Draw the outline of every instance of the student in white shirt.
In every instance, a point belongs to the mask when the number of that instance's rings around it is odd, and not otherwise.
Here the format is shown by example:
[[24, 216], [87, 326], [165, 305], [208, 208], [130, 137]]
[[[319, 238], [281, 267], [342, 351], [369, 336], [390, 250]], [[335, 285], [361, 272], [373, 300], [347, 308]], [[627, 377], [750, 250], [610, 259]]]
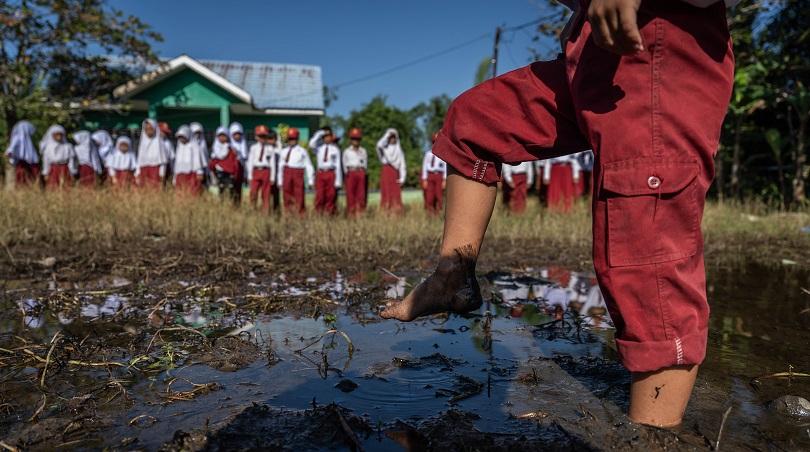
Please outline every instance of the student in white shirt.
[[509, 189], [508, 204], [510, 211], [515, 214], [519, 214], [525, 212], [528, 188], [533, 182], [534, 177], [533, 162], [523, 162], [516, 165], [503, 164], [502, 171], [502, 175], [504, 182], [504, 189]]
[[95, 142], [92, 138], [90, 132], [82, 130], [74, 133], [73, 138], [76, 143], [74, 149], [76, 153], [78, 165], [78, 185], [87, 188], [91, 188], [97, 186], [97, 175], [101, 175], [104, 169], [102, 164], [102, 160]]
[[311, 188], [314, 183], [314, 169], [307, 150], [297, 144], [301, 133], [295, 128], [290, 128], [287, 133], [287, 146], [282, 149], [279, 154], [279, 170], [277, 183], [282, 189], [285, 212], [301, 215], [306, 213], [305, 200], [305, 182], [307, 187]]
[[324, 127], [316, 132], [309, 142], [310, 149], [314, 149], [316, 158], [317, 172], [315, 182], [315, 212], [331, 215], [337, 214], [337, 192], [343, 185], [343, 172], [341, 166], [341, 155], [340, 148], [334, 143], [338, 140], [330, 127]]
[[165, 140], [160, 134], [158, 123], [153, 119], [145, 119], [142, 123], [141, 133], [139, 138], [137, 155], [138, 169], [136, 176], [140, 186], [152, 188], [159, 188], [166, 174], [168, 165], [170, 161], [170, 154], [166, 146]]
[[46, 187], [50, 189], [66, 188], [72, 185], [71, 175], [76, 176], [78, 172], [78, 165], [75, 151], [73, 145], [67, 142], [65, 129], [60, 125], [53, 125], [47, 130], [40, 143], [40, 152], [42, 156], [43, 166], [42, 173], [45, 179]]
[[347, 206], [347, 215], [352, 216], [365, 211], [367, 200], [367, 179], [368, 157], [367, 151], [360, 145], [362, 137], [362, 131], [358, 128], [352, 128], [349, 132], [350, 146], [344, 149], [342, 159], [343, 168], [345, 173], [345, 187]]
[[114, 150], [111, 152], [106, 161], [107, 171], [113, 187], [118, 188], [128, 188], [135, 185], [136, 177], [136, 172], [138, 168], [137, 158], [132, 150], [132, 143], [130, 138], [125, 136], [119, 136], [115, 142]]
[[190, 127], [186, 125], [181, 125], [175, 135], [177, 140], [173, 170], [173, 179], [174, 185], [179, 193], [188, 194], [195, 196], [199, 196], [202, 192], [204, 178], [206, 165], [205, 160], [202, 155], [202, 151], [196, 142], [192, 140], [192, 135]]
[[10, 136], [9, 144], [5, 152], [6, 156], [10, 163], [15, 169], [15, 186], [20, 187], [32, 185], [38, 182], [40, 175], [40, 158], [32, 137], [35, 131], [33, 124], [28, 121], [23, 120], [15, 124], [12, 129]]
[[542, 175], [542, 181], [546, 188], [547, 205], [549, 209], [562, 212], [568, 212], [572, 207], [577, 195], [576, 187], [579, 182], [581, 175], [580, 165], [575, 156], [567, 155], [543, 160], [538, 163], [538, 177]]
[[255, 127], [254, 134], [258, 141], [250, 146], [247, 162], [247, 169], [248, 181], [250, 189], [249, 194], [250, 203], [255, 209], [260, 193], [262, 200], [262, 209], [265, 213], [269, 213], [270, 209], [271, 187], [275, 184], [276, 150], [276, 143], [277, 137], [276, 133], [264, 125], [259, 125]]
[[[447, 171], [446, 163], [441, 159], [433, 154], [432, 150], [428, 150], [425, 154], [423, 159], [421, 175], [421, 184], [423, 191], [424, 202], [425, 208], [428, 213], [433, 215], [440, 214], [443, 208], [443, 195], [446, 183]], [[436, 134], [434, 134], [433, 142], [435, 142]]]
[[382, 166], [380, 178], [381, 209], [397, 213], [401, 212], [403, 208], [401, 196], [401, 187], [404, 183], [406, 178], [406, 165], [404, 153], [401, 147], [399, 135], [397, 129], [389, 128], [377, 143], [376, 148], [377, 155]]

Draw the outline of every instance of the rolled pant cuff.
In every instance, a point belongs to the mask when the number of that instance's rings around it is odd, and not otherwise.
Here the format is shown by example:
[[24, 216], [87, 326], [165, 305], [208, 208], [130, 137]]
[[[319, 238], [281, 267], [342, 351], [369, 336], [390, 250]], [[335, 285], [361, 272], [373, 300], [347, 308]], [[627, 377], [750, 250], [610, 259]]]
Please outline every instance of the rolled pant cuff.
[[433, 146], [432, 151], [435, 155], [444, 161], [462, 175], [468, 178], [484, 184], [491, 185], [500, 181], [501, 165], [494, 162], [478, 158], [471, 150], [467, 150], [457, 145], [441, 130]]
[[639, 342], [616, 339], [618, 351], [622, 362], [627, 369], [632, 372], [652, 372], [675, 366], [688, 365], [698, 365], [702, 363], [705, 357], [707, 338], [707, 329], [693, 334], [664, 341], [655, 341]]

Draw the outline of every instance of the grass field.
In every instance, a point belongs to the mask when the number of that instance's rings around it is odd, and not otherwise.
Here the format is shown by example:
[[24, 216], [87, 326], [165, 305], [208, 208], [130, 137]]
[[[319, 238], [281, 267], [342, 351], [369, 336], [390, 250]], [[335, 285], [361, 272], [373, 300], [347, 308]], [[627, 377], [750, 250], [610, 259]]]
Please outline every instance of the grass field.
[[[191, 200], [176, 197], [169, 193], [137, 193], [91, 192], [43, 193], [36, 191], [0, 191], [0, 242], [6, 252], [0, 252], [0, 261], [18, 262], [25, 259], [38, 259], [55, 254], [103, 253], [110, 250], [120, 253], [169, 253], [179, 250], [188, 253], [216, 251], [260, 258], [298, 267], [314, 266], [320, 269], [379, 266], [416, 268], [434, 256], [441, 236], [442, 221], [423, 214], [419, 191], [406, 193], [407, 209], [405, 216], [391, 216], [378, 212], [373, 196], [368, 214], [358, 219], [328, 218], [311, 215], [303, 219], [261, 215], [244, 206], [237, 210], [211, 196]], [[801, 230], [810, 224], [810, 211], [782, 212], [754, 203], [740, 205], [708, 203], [704, 223], [708, 265], [744, 261], [773, 265], [810, 266], [810, 234]], [[590, 207], [582, 200], [570, 214], [553, 214], [539, 207], [533, 199], [525, 216], [511, 216], [498, 204], [480, 260], [483, 267], [517, 266], [553, 263], [579, 268], [590, 267]]]

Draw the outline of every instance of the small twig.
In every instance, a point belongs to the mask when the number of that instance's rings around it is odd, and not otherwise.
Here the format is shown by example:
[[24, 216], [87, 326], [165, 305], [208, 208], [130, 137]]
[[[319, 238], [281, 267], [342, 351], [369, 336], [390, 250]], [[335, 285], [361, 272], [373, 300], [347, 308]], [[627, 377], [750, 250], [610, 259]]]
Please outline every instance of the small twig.
[[340, 411], [340, 409], [337, 405], [333, 405], [333, 409], [338, 417], [340, 423], [344, 431], [356, 449], [354, 449], [361, 452], [364, 450], [361, 444], [356, 435], [348, 423], [345, 419]]
[[47, 354], [46, 355], [44, 367], [42, 373], [40, 380], [40, 387], [45, 387], [45, 381], [48, 368], [51, 358], [52, 353], [56, 346], [58, 337], [61, 335], [60, 331], [57, 331], [52, 338], [50, 342], [51, 346]]
[[347, 341], [348, 347], [349, 356], [351, 357], [354, 351], [354, 347], [353, 343], [347, 334], [339, 330], [333, 329], [323, 334], [314, 341], [300, 349], [294, 352], [300, 354], [301, 352], [318, 343], [324, 338], [328, 335], [333, 334], [339, 334]]
[[43, 411], [46, 404], [47, 396], [46, 394], [43, 394], [41, 403], [40, 405], [34, 413], [28, 420], [28, 422], [35, 422], [37, 419], [40, 413]]
[[4, 442], [5, 441], [0, 440], [0, 447], [1, 447], [11, 452], [19, 452], [19, 449]]
[[380, 267], [380, 270], [397, 279], [403, 281], [406, 286], [409, 287], [413, 287], [412, 284], [408, 283], [406, 279], [397, 275], [383, 267]]
[[732, 409], [732, 406], [729, 406], [723, 415], [715, 446], [714, 450], [719, 452], [720, 447], [722, 434], [728, 417]]

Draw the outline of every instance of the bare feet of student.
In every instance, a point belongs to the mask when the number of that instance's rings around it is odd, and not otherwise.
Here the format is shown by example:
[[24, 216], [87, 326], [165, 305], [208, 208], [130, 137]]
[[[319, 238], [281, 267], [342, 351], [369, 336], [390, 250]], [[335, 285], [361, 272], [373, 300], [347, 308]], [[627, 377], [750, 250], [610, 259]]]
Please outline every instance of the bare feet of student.
[[433, 274], [415, 288], [401, 301], [390, 301], [380, 315], [386, 319], [395, 319], [407, 322], [422, 316], [443, 312], [466, 313], [477, 309], [483, 304], [479, 286], [475, 276], [474, 262], [466, 262], [460, 253], [457, 257], [442, 259]]

